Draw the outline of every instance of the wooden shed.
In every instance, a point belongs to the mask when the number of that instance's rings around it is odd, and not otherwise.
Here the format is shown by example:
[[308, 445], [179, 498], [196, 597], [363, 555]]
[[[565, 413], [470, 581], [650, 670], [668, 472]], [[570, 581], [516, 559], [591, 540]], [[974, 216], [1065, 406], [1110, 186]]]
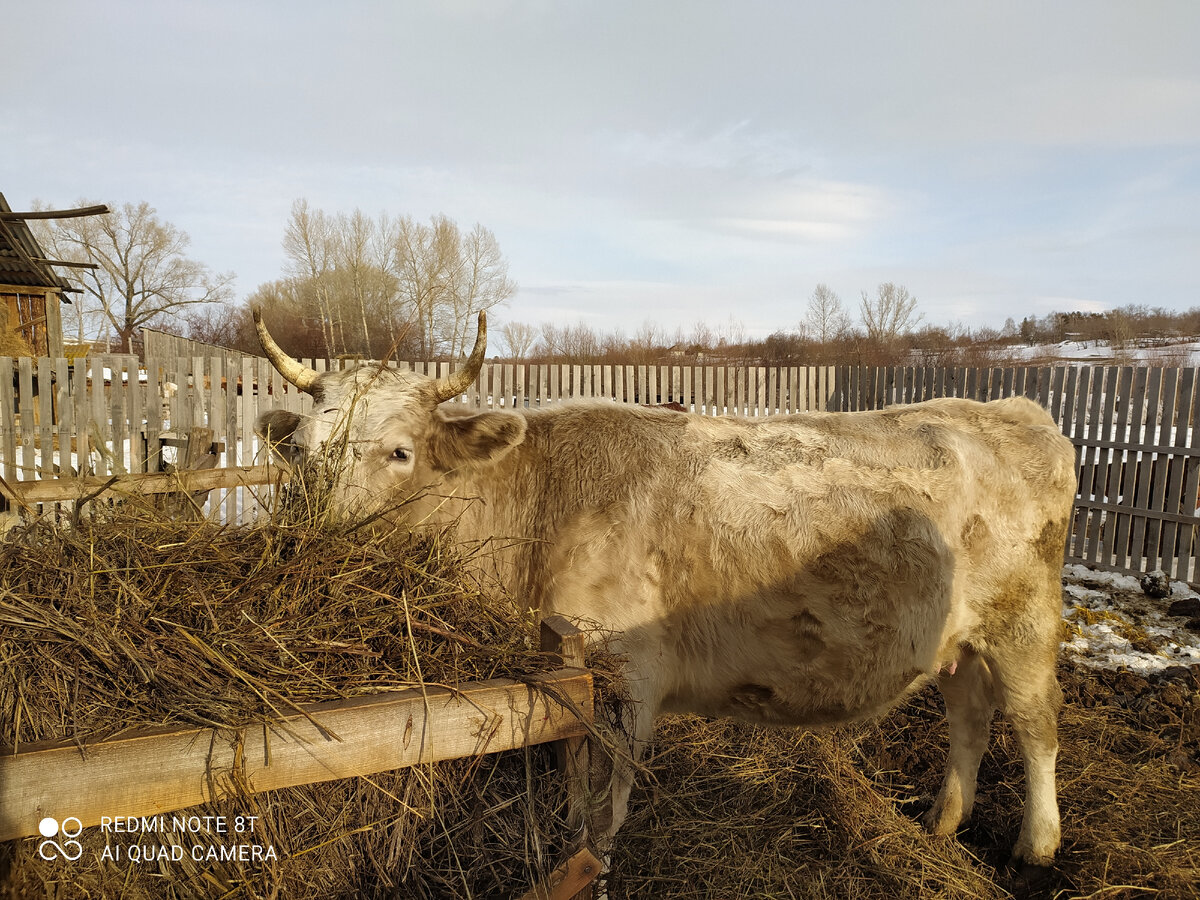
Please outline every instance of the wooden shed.
[[82, 265], [47, 259], [27, 224], [27, 220], [38, 218], [62, 218], [108, 212], [106, 207], [94, 207], [83, 210], [61, 210], [34, 212], [14, 212], [0, 192], [0, 316], [6, 315], [6, 321], [0, 321], [0, 326], [21, 336], [37, 356], [62, 357], [64, 353], [62, 329], [61, 303], [70, 301], [67, 293], [79, 293], [79, 289], [55, 273], [53, 265]]

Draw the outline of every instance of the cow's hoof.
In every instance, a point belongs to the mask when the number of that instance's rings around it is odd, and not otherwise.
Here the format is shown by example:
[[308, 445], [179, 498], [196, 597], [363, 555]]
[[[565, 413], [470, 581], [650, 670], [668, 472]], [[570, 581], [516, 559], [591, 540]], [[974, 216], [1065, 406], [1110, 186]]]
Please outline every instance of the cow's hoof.
[[1055, 870], [1049, 865], [1039, 865], [1013, 860], [1010, 863], [1010, 872], [1005, 880], [1007, 889], [1017, 898], [1040, 895], [1050, 887], [1055, 879]]

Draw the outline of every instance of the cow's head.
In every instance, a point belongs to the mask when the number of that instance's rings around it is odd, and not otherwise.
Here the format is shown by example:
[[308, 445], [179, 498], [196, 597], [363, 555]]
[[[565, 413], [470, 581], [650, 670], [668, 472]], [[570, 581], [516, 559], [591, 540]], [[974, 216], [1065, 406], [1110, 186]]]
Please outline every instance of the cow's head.
[[278, 455], [293, 465], [316, 453], [336, 471], [335, 501], [340, 509], [358, 511], [398, 508], [398, 502], [431, 486], [454, 481], [455, 475], [490, 466], [524, 439], [526, 424], [522, 416], [508, 412], [471, 413], [439, 405], [463, 393], [477, 379], [486, 350], [486, 316], [479, 313], [477, 340], [464, 368], [442, 379], [389, 368], [366, 366], [335, 372], [319, 373], [290, 358], [271, 337], [257, 309], [253, 314], [258, 335], [266, 355], [284, 378], [313, 397], [312, 411], [306, 416], [278, 409], [260, 415], [256, 429]]

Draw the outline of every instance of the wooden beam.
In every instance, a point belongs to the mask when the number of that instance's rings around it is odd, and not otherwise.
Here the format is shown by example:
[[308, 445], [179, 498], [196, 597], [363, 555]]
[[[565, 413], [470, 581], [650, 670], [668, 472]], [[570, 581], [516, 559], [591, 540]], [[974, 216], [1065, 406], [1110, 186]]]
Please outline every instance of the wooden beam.
[[287, 471], [278, 466], [257, 465], [179, 472], [122, 475], [115, 479], [95, 476], [24, 481], [0, 481], [0, 495], [21, 505], [78, 500], [93, 494], [101, 499], [132, 495], [148, 495], [181, 492], [187, 493], [268, 484], [288, 480]]
[[[0, 754], [0, 842], [35, 835], [43, 817], [76, 817], [84, 827], [100, 824], [104, 817], [147, 817], [183, 809], [234, 793], [238, 783], [255, 792], [365, 775], [439, 761], [498, 752], [585, 733], [585, 724], [537, 687], [503, 678], [463, 685], [457, 690], [433, 686], [307, 706], [269, 726], [254, 725], [233, 729], [155, 729], [80, 747], [72, 743], [34, 746]], [[587, 719], [593, 717], [591, 673], [571, 668], [537, 678], [582, 709]]]
[[582, 848], [549, 875], [546, 880], [522, 896], [519, 900], [570, 900], [590, 885], [600, 873], [601, 863], [588, 848]]
[[58, 210], [49, 210], [18, 212], [0, 212], [0, 220], [40, 220], [66, 218], [73, 218], [107, 214], [111, 212], [110, 208], [102, 204], [87, 207]]
[[99, 264], [89, 262], [54, 260], [37, 257], [30, 257], [34, 262], [51, 265], [77, 268], [98, 269]]

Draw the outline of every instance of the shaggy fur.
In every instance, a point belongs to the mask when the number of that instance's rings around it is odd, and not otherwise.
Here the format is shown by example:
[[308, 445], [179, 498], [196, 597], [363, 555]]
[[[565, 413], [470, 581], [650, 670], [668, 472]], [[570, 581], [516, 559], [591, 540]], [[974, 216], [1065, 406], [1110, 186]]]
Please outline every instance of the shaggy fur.
[[[420, 498], [399, 508], [411, 522], [456, 522], [462, 539], [511, 538], [493, 559], [508, 587], [544, 611], [593, 622], [617, 634], [636, 702], [628, 728], [634, 758], [649, 739], [656, 714], [685, 711], [779, 725], [830, 726], [878, 714], [920, 685], [936, 677], [947, 702], [952, 745], [945, 781], [926, 823], [938, 834], [952, 834], [970, 812], [993, 708], [1004, 710], [1020, 742], [1027, 774], [1026, 811], [1013, 855], [1032, 864], [1049, 864], [1060, 842], [1055, 773], [1058, 690], [1054, 672], [1061, 618], [1060, 569], [1075, 491], [1074, 450], [1043, 409], [1022, 398], [981, 404], [948, 399], [874, 412], [783, 416], [754, 419], [718, 418], [602, 403], [568, 404], [538, 410], [469, 414], [451, 404], [438, 407], [430, 379], [410, 373], [364, 370], [322, 375], [312, 417], [268, 413], [261, 428], [293, 454], [331, 445], [334, 429], [347, 428], [348, 466], [340, 499], [348, 506], [368, 508], [421, 491]], [[633, 773], [617, 770], [604, 842], [623, 820]]]

